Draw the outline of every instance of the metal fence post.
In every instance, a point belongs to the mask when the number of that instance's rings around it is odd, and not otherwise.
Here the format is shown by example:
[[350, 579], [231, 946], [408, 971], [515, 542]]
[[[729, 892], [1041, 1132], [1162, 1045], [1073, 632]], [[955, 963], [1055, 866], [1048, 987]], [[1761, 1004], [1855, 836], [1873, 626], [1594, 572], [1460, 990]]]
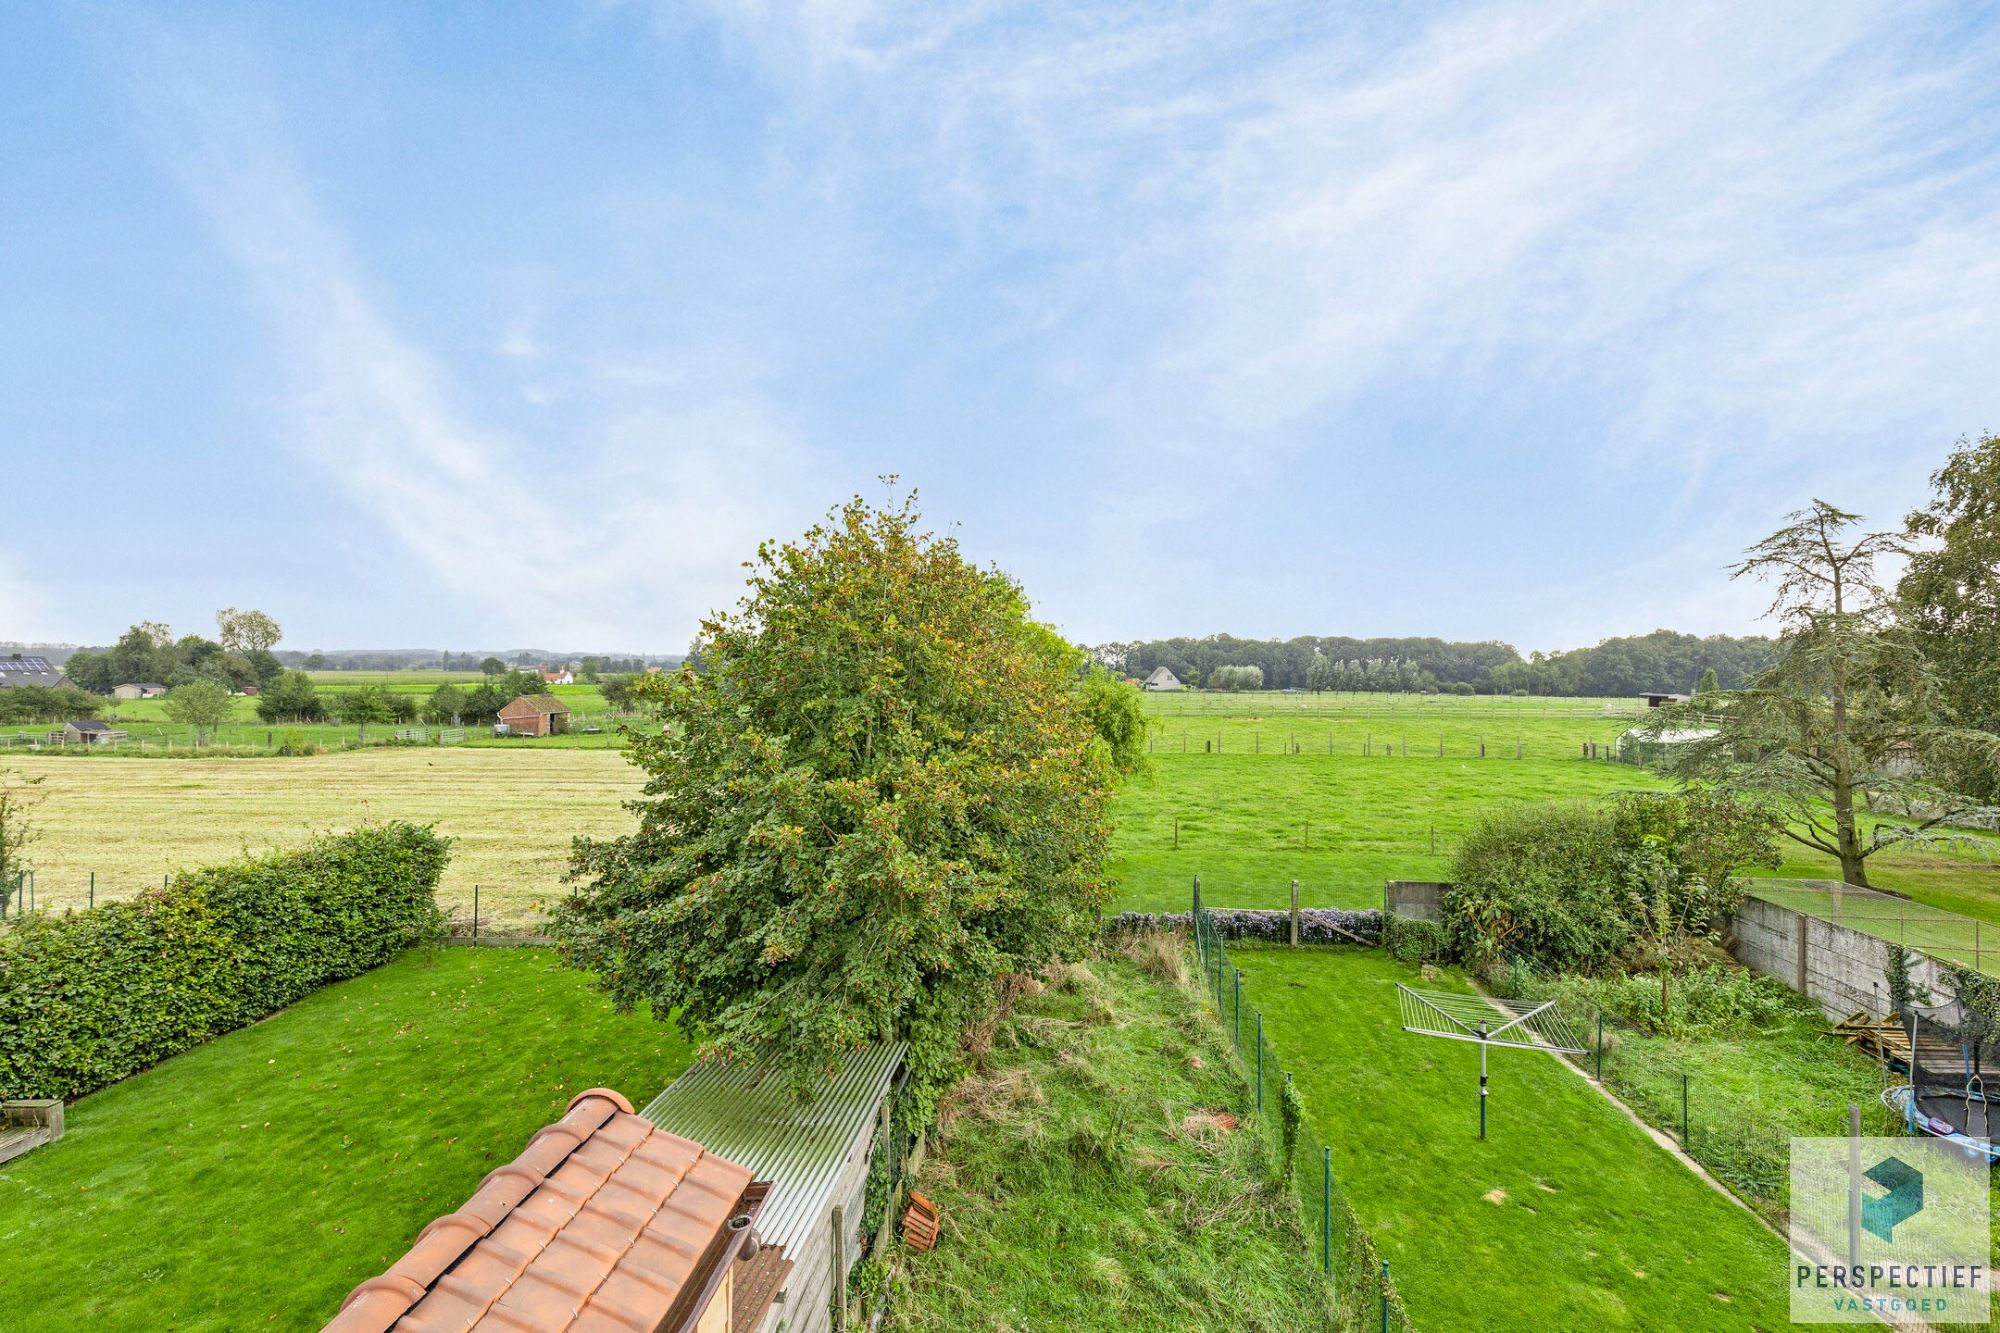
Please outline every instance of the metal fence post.
[[1233, 1034], [1235, 1043], [1240, 1051], [1241, 1041], [1241, 990], [1242, 974], [1240, 969], [1232, 968], [1233, 974]]
[[1331, 1182], [1330, 1146], [1323, 1146], [1322, 1217], [1322, 1263], [1324, 1272], [1331, 1273]]
[[1381, 1333], [1388, 1333], [1390, 1325], [1389, 1296], [1389, 1263], [1385, 1260], [1381, 1262], [1380, 1277], [1380, 1323]]
[[1684, 1072], [1682, 1101], [1683, 1117], [1683, 1129], [1682, 1144], [1685, 1149], [1689, 1143], [1689, 1076]]
[[472, 921], [472, 939], [475, 947], [478, 941], [479, 921], [479, 894], [480, 886], [476, 883], [474, 887], [474, 899]]
[[95, 877], [94, 870], [92, 870], [89, 877], [88, 906], [94, 908], [94, 885]]
[[1256, 1026], [1256, 1042], [1257, 1046], [1256, 1071], [1257, 1078], [1256, 1089], [1256, 1109], [1260, 1114], [1263, 1109], [1264, 1060], [1264, 1048], [1263, 1025], [1261, 1010], [1255, 1014]]
[[1602, 1073], [1603, 1059], [1603, 1016], [1601, 1011], [1597, 1017], [1596, 1068], [1596, 1078], [1601, 1083], [1603, 1077]]

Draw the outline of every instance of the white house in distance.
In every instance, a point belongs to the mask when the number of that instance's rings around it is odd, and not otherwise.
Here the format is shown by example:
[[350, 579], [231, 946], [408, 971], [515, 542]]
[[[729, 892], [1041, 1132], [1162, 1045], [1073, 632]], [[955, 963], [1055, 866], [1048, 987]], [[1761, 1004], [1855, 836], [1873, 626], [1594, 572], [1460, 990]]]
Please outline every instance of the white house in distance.
[[164, 684], [135, 682], [117, 685], [112, 692], [114, 697], [123, 700], [151, 699], [165, 696], [169, 690]]
[[1185, 688], [1176, 676], [1167, 667], [1159, 666], [1144, 681], [1142, 687], [1145, 691], [1177, 691]]
[[570, 685], [575, 683], [574, 673], [566, 665], [552, 669], [545, 669], [540, 672], [542, 680], [549, 685]]

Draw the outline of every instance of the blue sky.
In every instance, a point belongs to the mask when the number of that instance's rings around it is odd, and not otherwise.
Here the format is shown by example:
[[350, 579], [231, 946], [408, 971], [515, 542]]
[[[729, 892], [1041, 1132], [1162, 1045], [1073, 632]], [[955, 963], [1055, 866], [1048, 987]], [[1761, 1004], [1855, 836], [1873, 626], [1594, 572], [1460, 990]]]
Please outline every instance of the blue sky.
[[734, 599], [750, 551], [890, 472], [919, 487], [932, 520], [1024, 580], [1044, 615], [1088, 642], [1176, 633], [1428, 633], [1557, 648], [1654, 627], [1744, 632], [1763, 602], [1720, 572], [1735, 552], [1815, 495], [1895, 521], [1958, 436], [2000, 427], [2000, 16], [1991, 6], [1103, 4], [368, 4], [5, 6], [0, 37], [0, 637], [103, 641], [141, 617], [202, 629], [222, 604], [270, 610], [295, 646], [517, 645], [678, 650], [705, 609]]

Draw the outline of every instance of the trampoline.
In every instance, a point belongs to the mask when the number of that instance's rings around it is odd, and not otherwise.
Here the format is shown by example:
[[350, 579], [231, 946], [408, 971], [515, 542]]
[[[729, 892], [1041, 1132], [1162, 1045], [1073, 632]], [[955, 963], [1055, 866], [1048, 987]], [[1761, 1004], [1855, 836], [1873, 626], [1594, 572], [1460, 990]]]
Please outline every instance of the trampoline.
[[1988, 1099], [1987, 1076], [1995, 1078], [1994, 1095], [2000, 1097], [2000, 1054], [1989, 1022], [1955, 1000], [1936, 1006], [1906, 1005], [1905, 1023], [1910, 1039], [1910, 1083], [1884, 1092], [1883, 1101], [1904, 1119], [1908, 1133], [1944, 1139], [1990, 1165], [2000, 1158], [1994, 1144], [1994, 1130], [2000, 1127], [2000, 1108]]

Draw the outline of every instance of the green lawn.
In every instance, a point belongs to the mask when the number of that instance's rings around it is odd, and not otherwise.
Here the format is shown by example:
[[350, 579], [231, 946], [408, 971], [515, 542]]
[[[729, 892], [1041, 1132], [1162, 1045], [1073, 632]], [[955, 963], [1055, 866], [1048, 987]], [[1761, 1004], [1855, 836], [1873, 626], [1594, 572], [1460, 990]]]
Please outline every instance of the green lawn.
[[1674, 1160], [1554, 1056], [1514, 1051], [1493, 1052], [1490, 1138], [1477, 1142], [1477, 1050], [1470, 1045], [1401, 1033], [1392, 986], [1415, 975], [1376, 951], [1233, 949], [1245, 977], [1245, 1011], [1262, 1010], [1267, 1035], [1301, 1091], [1315, 1128], [1333, 1150], [1334, 1171], [1391, 1267], [1416, 1328], [1544, 1331], [1552, 1329], [1774, 1329], [1786, 1325], [1786, 1250], [1781, 1240]]
[[393, 1263], [429, 1221], [461, 1204], [487, 1172], [517, 1156], [534, 1130], [560, 1116], [569, 1098], [587, 1086], [611, 1086], [642, 1103], [689, 1063], [689, 1049], [670, 1027], [642, 1015], [620, 1016], [547, 949], [450, 949], [432, 959], [416, 954], [315, 995], [264, 1022], [209, 1043], [69, 1107], [66, 1138], [0, 1170], [0, 1329], [221, 1330], [313, 1328], [332, 1315], [350, 1287]]
[[[1027, 1001], [1002, 1025], [986, 1068], [960, 1085], [945, 1102], [935, 1147], [916, 1186], [941, 1206], [944, 1239], [930, 1254], [905, 1254], [907, 1283], [898, 1291], [886, 1327], [899, 1333], [989, 1333], [1072, 1330], [1082, 1333], [1320, 1330], [1357, 1326], [1335, 1321], [1330, 1289], [1316, 1268], [1293, 1198], [1276, 1172], [1276, 1150], [1250, 1121], [1248, 1090], [1217, 1024], [1185, 977], [1186, 958], [1176, 942], [1154, 939], [1147, 970], [1121, 959], [1063, 969], [1049, 991]], [[1209, 1114], [1220, 1110], [1243, 1117], [1240, 1127], [1227, 1131]]]

